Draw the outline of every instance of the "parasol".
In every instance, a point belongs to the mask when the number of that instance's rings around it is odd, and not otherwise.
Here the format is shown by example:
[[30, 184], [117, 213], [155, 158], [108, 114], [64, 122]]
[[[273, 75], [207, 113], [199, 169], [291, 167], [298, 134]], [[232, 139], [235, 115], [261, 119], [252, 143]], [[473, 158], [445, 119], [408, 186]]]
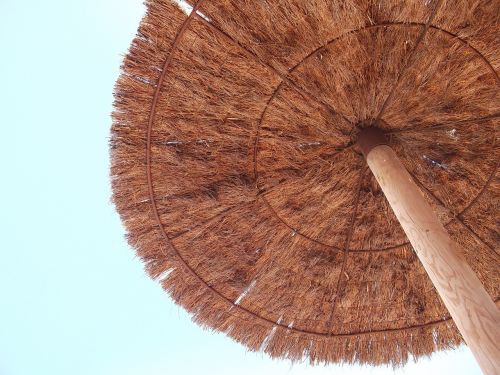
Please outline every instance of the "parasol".
[[500, 294], [497, 218], [499, 185], [497, 129], [500, 111], [498, 1], [335, 1], [264, 1], [198, 0], [187, 15], [169, 0], [148, 0], [148, 9], [124, 62], [117, 84], [110, 145], [113, 199], [127, 229], [128, 239], [152, 276], [202, 326], [223, 332], [252, 350], [263, 350], [271, 356], [322, 363], [334, 362], [402, 365], [411, 358], [458, 346], [464, 338], [486, 374], [499, 370], [500, 319], [497, 306]]

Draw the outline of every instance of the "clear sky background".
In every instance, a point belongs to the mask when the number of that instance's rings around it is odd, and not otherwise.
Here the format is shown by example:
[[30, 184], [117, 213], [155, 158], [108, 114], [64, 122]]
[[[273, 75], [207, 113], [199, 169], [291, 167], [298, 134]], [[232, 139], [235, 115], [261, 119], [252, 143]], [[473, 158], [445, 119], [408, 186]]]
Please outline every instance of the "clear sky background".
[[291, 365], [288, 361], [272, 361], [264, 354], [249, 352], [223, 335], [206, 331], [195, 325], [184, 311], [176, 306], [157, 284], [146, 277], [140, 263], [124, 240], [124, 231], [110, 200], [108, 145], [113, 85], [119, 73], [119, 66], [144, 12], [141, 0], [0, 0], [0, 109], [2, 177], [0, 188], [2, 192], [0, 254], [0, 375], [112, 375], [269, 374], [481, 374], [467, 347], [451, 352], [439, 353], [399, 370], [353, 366], [310, 367], [306, 364]]

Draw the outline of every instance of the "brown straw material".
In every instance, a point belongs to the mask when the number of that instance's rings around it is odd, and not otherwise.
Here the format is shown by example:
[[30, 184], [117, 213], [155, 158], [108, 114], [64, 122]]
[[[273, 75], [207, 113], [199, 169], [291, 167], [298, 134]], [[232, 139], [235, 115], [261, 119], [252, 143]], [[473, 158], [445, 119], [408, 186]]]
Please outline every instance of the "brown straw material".
[[498, 213], [499, 192], [497, 131], [500, 111], [499, 1], [381, 1], [281, 1], [200, 0], [188, 16], [168, 0], [149, 0], [147, 13], [125, 59], [116, 88], [110, 147], [113, 200], [127, 229], [129, 243], [145, 263], [148, 272], [201, 325], [224, 333], [251, 349], [293, 360], [309, 359], [313, 363], [333, 362], [401, 365], [414, 358], [459, 345], [463, 341], [361, 155], [352, 147], [361, 129], [381, 123], [391, 145], [428, 198], [453, 238], [464, 246], [464, 256], [494, 300], [500, 300]]

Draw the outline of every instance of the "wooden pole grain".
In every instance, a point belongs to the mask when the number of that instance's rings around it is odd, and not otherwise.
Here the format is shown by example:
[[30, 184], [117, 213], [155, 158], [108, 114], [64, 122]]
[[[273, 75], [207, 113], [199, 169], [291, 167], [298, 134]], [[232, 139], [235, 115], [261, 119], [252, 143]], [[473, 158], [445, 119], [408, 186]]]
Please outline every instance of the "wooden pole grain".
[[377, 144], [365, 154], [367, 163], [378, 182], [413, 247], [464, 339], [474, 355], [482, 371], [487, 375], [500, 374], [500, 311], [486, 291], [478, 278], [460, 254], [459, 245], [452, 240], [408, 172], [392, 149], [384, 144]]

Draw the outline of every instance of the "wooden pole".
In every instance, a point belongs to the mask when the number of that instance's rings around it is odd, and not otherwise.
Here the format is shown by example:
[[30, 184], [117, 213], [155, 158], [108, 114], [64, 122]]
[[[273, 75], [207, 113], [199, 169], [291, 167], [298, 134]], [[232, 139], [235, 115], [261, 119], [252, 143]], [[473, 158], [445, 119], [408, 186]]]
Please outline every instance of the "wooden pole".
[[365, 156], [368, 165], [378, 182], [415, 251], [468, 346], [471, 350], [484, 374], [500, 374], [500, 311], [492, 300], [475, 274], [460, 254], [459, 245], [452, 240], [408, 172], [402, 164], [393, 150], [387, 145], [384, 134], [373, 128], [367, 128], [361, 132], [358, 138], [358, 145]]

